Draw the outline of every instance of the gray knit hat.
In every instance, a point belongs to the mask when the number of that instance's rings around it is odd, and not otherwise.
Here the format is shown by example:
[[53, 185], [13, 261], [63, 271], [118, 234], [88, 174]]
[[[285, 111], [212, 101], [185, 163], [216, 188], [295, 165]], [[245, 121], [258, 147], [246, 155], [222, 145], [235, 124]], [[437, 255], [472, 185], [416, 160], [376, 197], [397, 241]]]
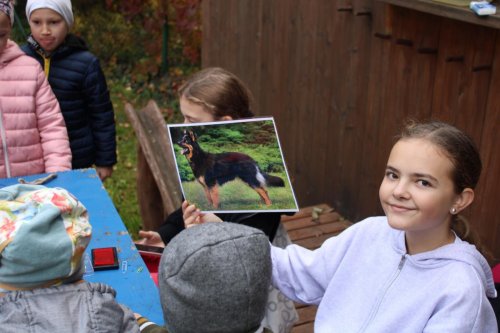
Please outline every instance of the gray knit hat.
[[162, 256], [159, 269], [159, 286], [166, 328], [173, 333], [193, 332], [202, 333], [208, 332], [219, 333], [255, 332], [258, 328], [264, 316], [271, 276], [270, 244], [266, 235], [257, 229], [233, 223], [206, 223], [184, 230], [167, 245]]

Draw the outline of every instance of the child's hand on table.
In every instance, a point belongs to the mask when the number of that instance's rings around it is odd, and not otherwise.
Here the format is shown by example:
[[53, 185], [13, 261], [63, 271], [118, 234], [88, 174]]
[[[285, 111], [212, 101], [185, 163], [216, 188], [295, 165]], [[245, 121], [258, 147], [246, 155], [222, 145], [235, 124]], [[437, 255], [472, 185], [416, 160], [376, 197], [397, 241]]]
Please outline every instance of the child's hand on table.
[[138, 234], [142, 239], [135, 243], [149, 245], [160, 247], [165, 247], [165, 245], [161, 238], [160, 234], [158, 232], [152, 231], [146, 231], [140, 230]]
[[103, 181], [111, 176], [113, 172], [113, 168], [112, 166], [106, 167], [97, 167], [96, 165], [96, 171], [101, 181]]

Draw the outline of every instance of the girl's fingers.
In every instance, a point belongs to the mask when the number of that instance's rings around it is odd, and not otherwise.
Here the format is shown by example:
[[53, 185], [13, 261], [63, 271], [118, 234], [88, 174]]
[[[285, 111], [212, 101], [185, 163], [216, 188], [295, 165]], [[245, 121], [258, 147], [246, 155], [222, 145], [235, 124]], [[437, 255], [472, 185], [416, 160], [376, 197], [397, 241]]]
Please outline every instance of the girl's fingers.
[[206, 213], [202, 215], [203, 221], [204, 222], [222, 222], [222, 221], [219, 217], [212, 213]]
[[191, 227], [191, 226], [209, 221], [210, 222], [221, 222], [222, 220], [215, 215], [210, 213], [206, 214], [202, 213], [194, 204], [189, 204], [186, 200], [182, 204], [183, 216], [185, 228]]
[[184, 219], [185, 227], [190, 227], [194, 225], [203, 223], [202, 219], [203, 217], [203, 215], [197, 208], [192, 214], [186, 215]]
[[191, 216], [185, 219], [184, 220], [185, 224], [185, 228], [188, 228], [196, 224], [196, 218], [198, 217], [194, 216]]
[[186, 224], [192, 224], [197, 215], [195, 210], [186, 209], [186, 211], [184, 215], [183, 216], [185, 223]]
[[184, 200], [181, 205], [182, 211], [184, 212], [186, 208], [187, 208], [189, 204], [187, 200]]
[[187, 219], [185, 218], [189, 218], [192, 215], [198, 212], [198, 213], [200, 212], [195, 205], [189, 205], [184, 209], [183, 213], [183, 217], [185, 221]]

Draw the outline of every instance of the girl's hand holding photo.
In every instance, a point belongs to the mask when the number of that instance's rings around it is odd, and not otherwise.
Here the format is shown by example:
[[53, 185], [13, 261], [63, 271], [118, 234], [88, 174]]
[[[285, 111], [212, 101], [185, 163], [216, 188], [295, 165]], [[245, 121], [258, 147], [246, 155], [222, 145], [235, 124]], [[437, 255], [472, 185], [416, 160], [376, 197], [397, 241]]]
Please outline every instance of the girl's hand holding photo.
[[185, 228], [188, 228], [198, 224], [201, 224], [207, 222], [224, 222], [218, 217], [212, 213], [202, 213], [194, 204], [190, 204], [186, 199], [182, 204], [183, 217], [184, 221]]

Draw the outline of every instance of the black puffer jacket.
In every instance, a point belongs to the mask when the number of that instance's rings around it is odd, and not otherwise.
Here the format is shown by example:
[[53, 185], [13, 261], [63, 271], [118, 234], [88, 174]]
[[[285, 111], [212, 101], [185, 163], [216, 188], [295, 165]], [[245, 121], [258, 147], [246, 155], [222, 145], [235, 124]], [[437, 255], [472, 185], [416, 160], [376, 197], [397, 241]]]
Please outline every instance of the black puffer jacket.
[[48, 75], [48, 81], [58, 100], [66, 123], [73, 157], [72, 164], [73, 169], [85, 168], [93, 165], [100, 166], [111, 166], [116, 164], [116, 133], [113, 108], [110, 98], [105, 78], [97, 58], [88, 49], [84, 41], [74, 35], [69, 34], [66, 39], [50, 56], [46, 56], [43, 51], [32, 37], [28, 38], [28, 43], [22, 47], [24, 52], [38, 60]]

